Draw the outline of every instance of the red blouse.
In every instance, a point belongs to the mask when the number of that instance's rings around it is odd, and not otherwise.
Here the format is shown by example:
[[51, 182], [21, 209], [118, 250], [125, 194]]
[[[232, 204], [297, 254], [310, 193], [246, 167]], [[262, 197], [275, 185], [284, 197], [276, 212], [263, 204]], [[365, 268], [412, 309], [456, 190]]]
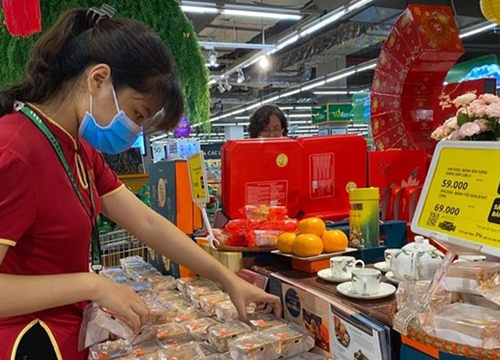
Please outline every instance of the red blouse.
[[[60, 161], [48, 141], [37, 127], [21, 113], [14, 112], [0, 118], [0, 244], [10, 246], [0, 267], [0, 273], [20, 275], [42, 275], [89, 272], [89, 253], [92, 223], [76, 194]], [[87, 352], [77, 352], [78, 337], [84, 303], [77, 303], [20, 316], [0, 318], [0, 360], [10, 360], [22, 336], [30, 327], [39, 322], [48, 331], [59, 359], [86, 360]], [[96, 205], [95, 218], [100, 210], [100, 198], [110, 195], [122, 189], [123, 185], [105, 163], [101, 154], [80, 138], [76, 141], [60, 126], [38, 112], [59, 142], [84, 198], [90, 204], [87, 172], [91, 180]], [[81, 168], [82, 163], [87, 171]]]

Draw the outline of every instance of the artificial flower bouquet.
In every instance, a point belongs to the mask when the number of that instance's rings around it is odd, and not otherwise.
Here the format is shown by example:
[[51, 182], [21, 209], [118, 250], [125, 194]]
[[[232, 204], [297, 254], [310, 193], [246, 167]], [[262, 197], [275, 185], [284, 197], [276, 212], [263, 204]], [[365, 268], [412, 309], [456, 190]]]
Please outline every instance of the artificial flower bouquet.
[[431, 137], [436, 140], [465, 140], [498, 141], [500, 137], [500, 98], [493, 94], [483, 94], [478, 96], [473, 93], [466, 93], [452, 100], [454, 104], [458, 109], [455, 116], [449, 118], [440, 126], [433, 131]]

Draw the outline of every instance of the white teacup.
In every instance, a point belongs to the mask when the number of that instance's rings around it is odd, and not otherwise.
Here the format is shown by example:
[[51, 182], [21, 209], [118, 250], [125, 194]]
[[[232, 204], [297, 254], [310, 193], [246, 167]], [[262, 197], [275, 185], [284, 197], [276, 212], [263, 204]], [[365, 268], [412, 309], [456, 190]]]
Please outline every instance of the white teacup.
[[371, 295], [375, 294], [379, 292], [382, 274], [379, 270], [373, 269], [353, 269], [352, 272], [351, 281], [353, 289], [356, 293], [363, 295]]
[[463, 254], [465, 255], [459, 255], [458, 257], [458, 261], [461, 262], [479, 262], [487, 260], [485, 255], [474, 255], [476, 254], [467, 255]]
[[398, 253], [402, 250], [400, 249], [396, 249], [392, 248], [390, 249], [386, 249], [384, 252], [385, 265], [387, 269], [391, 269], [391, 266], [392, 260], [396, 255]]
[[362, 260], [357, 260], [352, 256], [336, 256], [331, 258], [330, 259], [330, 264], [331, 276], [334, 278], [341, 279], [346, 278], [350, 278], [352, 270], [356, 268], [356, 265], [360, 264], [362, 269], [366, 266]]

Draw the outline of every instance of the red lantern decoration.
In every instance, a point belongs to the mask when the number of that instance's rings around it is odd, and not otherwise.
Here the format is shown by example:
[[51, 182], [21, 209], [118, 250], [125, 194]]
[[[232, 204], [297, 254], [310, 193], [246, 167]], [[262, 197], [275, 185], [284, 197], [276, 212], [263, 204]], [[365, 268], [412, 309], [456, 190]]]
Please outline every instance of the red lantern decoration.
[[41, 17], [40, 0], [3, 0], [2, 2], [6, 26], [8, 31], [14, 36], [28, 37], [33, 34], [41, 31], [42, 28], [41, 23]]

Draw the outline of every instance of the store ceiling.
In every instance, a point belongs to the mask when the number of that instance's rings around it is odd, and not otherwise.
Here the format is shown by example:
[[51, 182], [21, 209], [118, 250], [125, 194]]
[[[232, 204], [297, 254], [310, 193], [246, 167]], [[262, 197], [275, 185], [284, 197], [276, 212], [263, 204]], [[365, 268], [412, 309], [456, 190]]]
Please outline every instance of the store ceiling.
[[[345, 17], [313, 34], [301, 38], [292, 45], [274, 53], [270, 58], [271, 65], [266, 72], [256, 63], [243, 69], [245, 81], [238, 83], [238, 73], [234, 72], [220, 81], [220, 77], [263, 51], [258, 49], [252, 50], [241, 47], [204, 47], [203, 52], [208, 61], [211, 51], [217, 51], [217, 65], [209, 67], [211, 76], [217, 81], [211, 87], [212, 117], [227, 112], [230, 108], [246, 104], [273, 93], [347, 66], [359, 64], [378, 57], [379, 50], [394, 22], [408, 4], [444, 5], [452, 7], [459, 28], [463, 30], [486, 21], [480, 11], [479, 0], [422, 0], [418, 1], [396, 0], [374, 0], [350, 13]], [[192, 21], [201, 42], [213, 42], [274, 45], [293, 31], [302, 28], [342, 6], [352, 6], [357, 0], [264, 0], [260, 1], [238, 0], [233, 1], [219, 0], [216, 5], [221, 8], [232, 5], [242, 5], [262, 11], [262, 6], [300, 11], [301, 20], [281, 20], [274, 18], [239, 17], [223, 14], [186, 14]], [[313, 92], [328, 90], [346, 90], [351, 92], [370, 87], [373, 72], [369, 71], [352, 76], [336, 87], [326, 86], [285, 99], [279, 106], [300, 107], [298, 111], [288, 110], [290, 114], [307, 112], [304, 107], [313, 104], [349, 100], [349, 95], [318, 95]], [[467, 51], [460, 61], [487, 54], [500, 54], [500, 35], [493, 29], [487, 32], [463, 39]], [[229, 117], [213, 122], [213, 133], [223, 133], [225, 124], [245, 120], [249, 113], [244, 113], [237, 117]], [[202, 5], [215, 2], [208, 1], [196, 1]], [[310, 128], [310, 124], [305, 123], [298, 127]], [[230, 85], [223, 91], [220, 90], [226, 83]], [[317, 132], [312, 127], [311, 132]]]

